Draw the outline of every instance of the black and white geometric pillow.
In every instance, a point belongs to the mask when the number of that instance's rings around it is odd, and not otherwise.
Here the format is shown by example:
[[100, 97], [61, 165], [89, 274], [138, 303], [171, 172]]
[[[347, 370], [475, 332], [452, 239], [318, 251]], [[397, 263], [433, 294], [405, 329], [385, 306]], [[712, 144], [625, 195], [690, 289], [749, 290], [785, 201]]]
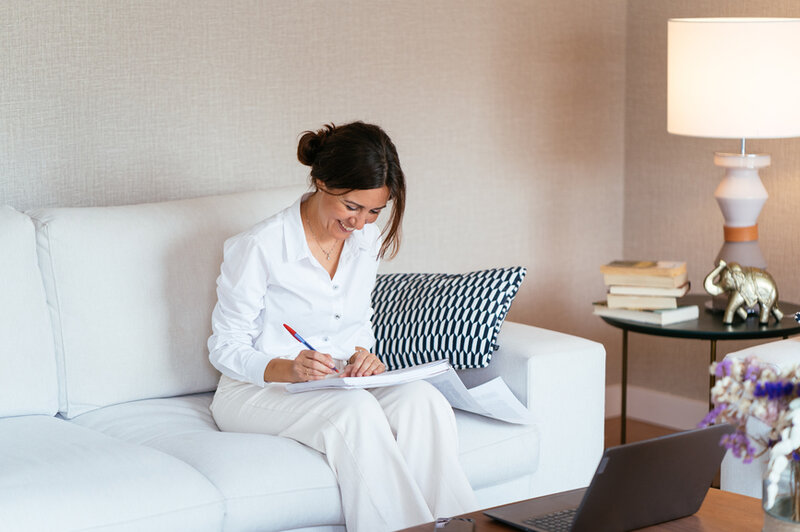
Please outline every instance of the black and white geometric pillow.
[[376, 338], [375, 353], [389, 370], [398, 369], [445, 358], [457, 369], [485, 367], [490, 363], [492, 353], [498, 348], [496, 339], [506, 315], [527, 271], [523, 266], [484, 270], [462, 274], [379, 274], [372, 295], [374, 333]]

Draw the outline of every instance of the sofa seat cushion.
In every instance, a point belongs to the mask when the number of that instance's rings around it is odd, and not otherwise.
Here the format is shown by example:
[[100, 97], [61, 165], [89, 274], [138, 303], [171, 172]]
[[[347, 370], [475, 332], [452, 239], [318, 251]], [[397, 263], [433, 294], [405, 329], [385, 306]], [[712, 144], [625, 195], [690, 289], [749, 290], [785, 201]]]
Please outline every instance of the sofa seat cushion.
[[224, 531], [285, 530], [322, 525], [344, 525], [337, 479], [322, 455], [309, 448], [289, 439], [267, 435], [219, 432], [208, 409], [213, 394], [201, 394], [174, 398], [146, 400], [105, 407], [74, 418], [70, 421], [103, 432], [108, 435], [165, 452], [191, 465], [211, 481], [224, 496], [226, 505]]
[[520, 425], [503, 422], [467, 412], [456, 410], [456, 419], [459, 433], [460, 461], [471, 484], [476, 491], [534, 474], [538, 468], [539, 454], [539, 433], [537, 425]]
[[202, 475], [181, 461], [150, 448], [134, 445], [53, 417], [36, 415], [0, 419], [0, 529], [18, 531], [75, 531], [80, 530], [131, 531], [220, 530], [224, 507], [219, 493]]
[[[107, 407], [76, 417], [71, 421], [126, 441], [152, 447], [175, 456], [201, 471], [222, 493], [227, 501], [226, 530], [252, 530], [268, 521], [276, 530], [315, 525], [343, 524], [339, 492], [335, 477], [321, 454], [286, 438], [252, 434], [219, 432], [208, 409], [213, 394], [199, 394], [174, 398], [146, 400]], [[536, 471], [538, 463], [539, 435], [536, 426], [513, 425], [460, 411], [455, 411], [459, 432], [460, 458], [472, 486], [478, 490], [530, 475]], [[313, 497], [314, 505], [306, 504]]]

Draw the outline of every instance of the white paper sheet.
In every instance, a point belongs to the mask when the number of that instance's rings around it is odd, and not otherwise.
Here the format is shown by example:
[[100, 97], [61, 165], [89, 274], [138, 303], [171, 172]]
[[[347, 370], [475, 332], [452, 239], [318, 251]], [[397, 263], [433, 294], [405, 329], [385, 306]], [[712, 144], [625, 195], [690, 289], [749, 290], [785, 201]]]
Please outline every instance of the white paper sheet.
[[447, 372], [440, 375], [425, 379], [436, 387], [448, 400], [453, 407], [459, 409], [508, 422], [518, 424], [530, 424], [535, 422], [531, 413], [513, 394], [501, 377], [497, 377], [483, 384], [468, 390], [451, 367]]
[[333, 388], [349, 389], [356, 388], [373, 388], [389, 386], [424, 379], [445, 372], [453, 372], [447, 360], [438, 360], [436, 361], [364, 377], [340, 377], [334, 373], [323, 379], [287, 384], [286, 389], [289, 393], [299, 393], [318, 389]]
[[370, 388], [394, 385], [421, 379], [427, 380], [441, 392], [454, 408], [515, 424], [530, 424], [536, 421], [524, 405], [515, 397], [500, 376], [472, 389], [467, 388], [447, 361], [441, 360], [429, 363], [367, 377], [338, 377], [334, 375], [322, 380], [288, 384], [286, 388], [289, 393], [296, 393], [325, 388]]

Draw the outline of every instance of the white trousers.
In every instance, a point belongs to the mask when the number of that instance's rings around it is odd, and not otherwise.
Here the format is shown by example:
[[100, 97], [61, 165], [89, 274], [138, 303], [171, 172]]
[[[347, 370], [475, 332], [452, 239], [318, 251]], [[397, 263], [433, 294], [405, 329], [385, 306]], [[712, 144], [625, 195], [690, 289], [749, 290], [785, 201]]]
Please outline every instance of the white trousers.
[[221, 431], [263, 433], [291, 438], [324, 454], [338, 480], [347, 529], [351, 532], [375, 532], [396, 530], [431, 521], [436, 517], [450, 516], [477, 510], [476, 498], [458, 460], [458, 440], [454, 414], [447, 400], [429, 383], [422, 381], [384, 388], [345, 390], [319, 390], [295, 394], [287, 394], [283, 384], [271, 383], [262, 388], [222, 376], [211, 406], [213, 416]]

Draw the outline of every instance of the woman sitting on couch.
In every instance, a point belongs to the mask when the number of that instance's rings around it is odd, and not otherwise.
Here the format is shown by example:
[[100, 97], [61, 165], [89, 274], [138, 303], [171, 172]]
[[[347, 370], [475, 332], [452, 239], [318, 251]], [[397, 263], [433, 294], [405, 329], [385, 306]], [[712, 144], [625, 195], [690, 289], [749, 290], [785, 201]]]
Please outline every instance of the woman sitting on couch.
[[[338, 479], [347, 529], [366, 532], [397, 529], [474, 510], [478, 504], [458, 461], [456, 421], [449, 403], [425, 380], [386, 388], [345, 390], [317, 390], [289, 395], [283, 383], [322, 379], [338, 372], [339, 376], [365, 376], [382, 372], [386, 368], [370, 350], [373, 345], [370, 298], [380, 257], [397, 255], [406, 184], [395, 147], [384, 131], [375, 125], [356, 122], [341, 127], [327, 126], [316, 132], [305, 132], [298, 143], [298, 160], [309, 167], [313, 191], [302, 196], [295, 204], [227, 241], [217, 287], [218, 301], [212, 316], [213, 333], [208, 342], [211, 362], [222, 374], [211, 408], [215, 420], [222, 431], [267, 433], [293, 439], [323, 453]], [[385, 239], [374, 223], [390, 199], [393, 204]], [[316, 350], [305, 349], [283, 327], [284, 322], [297, 329]]]

